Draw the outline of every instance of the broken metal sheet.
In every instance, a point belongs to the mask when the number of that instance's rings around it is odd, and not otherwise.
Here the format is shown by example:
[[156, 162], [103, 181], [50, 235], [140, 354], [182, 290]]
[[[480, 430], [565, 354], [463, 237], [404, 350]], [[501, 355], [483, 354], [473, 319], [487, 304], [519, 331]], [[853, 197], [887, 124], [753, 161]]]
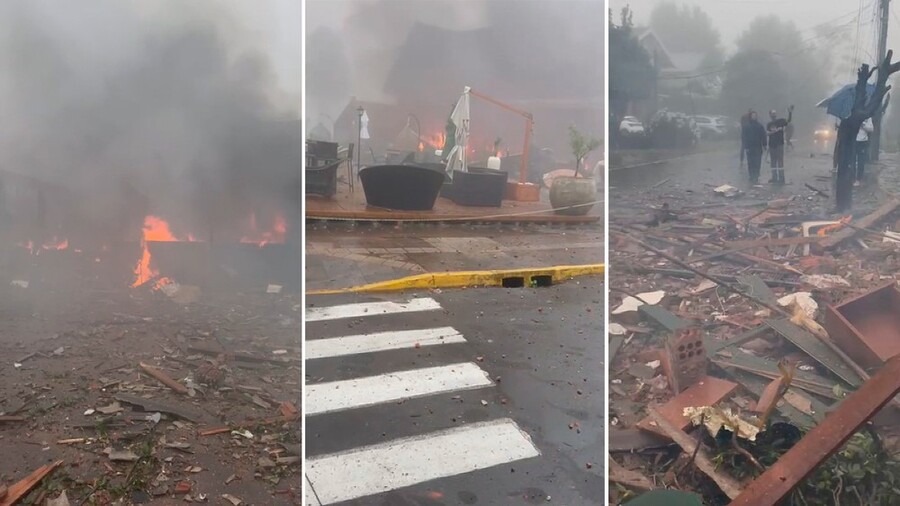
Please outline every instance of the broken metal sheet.
[[712, 359], [715, 354], [721, 350], [734, 346], [738, 346], [750, 340], [760, 336], [769, 331], [768, 327], [762, 325], [760, 326], [730, 338], [723, 340], [719, 340], [712, 337], [708, 337], [704, 338], [704, 345], [707, 351], [708, 356]]
[[659, 436], [654, 433], [636, 429], [622, 429], [614, 426], [609, 428], [609, 440], [608, 451], [611, 453], [628, 453], [665, 448], [671, 446], [672, 442]]
[[655, 305], [650, 306], [644, 305], [639, 307], [639, 312], [645, 317], [651, 320], [669, 331], [674, 332], [689, 327], [691, 324], [665, 309]]
[[[771, 380], [782, 376], [776, 362], [736, 350], [728, 357], [713, 357], [712, 362], [724, 368], [733, 368], [758, 375]], [[797, 369], [794, 374], [793, 386], [824, 397], [837, 400], [838, 396], [833, 391], [836, 384], [845, 390], [850, 388], [840, 380], [830, 380], [813, 372]]]
[[730, 506], [774, 506], [778, 504], [823, 462], [834, 453], [861, 427], [895, 396], [900, 392], [900, 355], [888, 360], [882, 368], [855, 392], [851, 394], [821, 423], [813, 429], [759, 477], [748, 485], [738, 497], [733, 500]]
[[747, 289], [748, 294], [756, 298], [773, 305], [777, 305], [777, 298], [774, 293], [769, 287], [763, 279], [756, 275], [742, 275], [736, 277], [738, 283]]
[[615, 336], [610, 339], [609, 346], [609, 361], [612, 362], [621, 347], [624, 343], [625, 339], [620, 336]]
[[825, 325], [829, 334], [843, 351], [863, 367], [871, 369], [879, 367], [884, 361], [900, 353], [900, 290], [893, 281], [834, 306], [829, 305], [826, 310]]
[[766, 324], [776, 332], [792, 343], [836, 375], [854, 387], [860, 386], [863, 382], [862, 378], [855, 372], [830, 348], [812, 333], [798, 327], [785, 319], [767, 320]]
[[701, 497], [696, 494], [673, 489], [651, 490], [625, 503], [625, 506], [658, 506], [662, 505], [669, 506], [703, 506], [703, 501]]

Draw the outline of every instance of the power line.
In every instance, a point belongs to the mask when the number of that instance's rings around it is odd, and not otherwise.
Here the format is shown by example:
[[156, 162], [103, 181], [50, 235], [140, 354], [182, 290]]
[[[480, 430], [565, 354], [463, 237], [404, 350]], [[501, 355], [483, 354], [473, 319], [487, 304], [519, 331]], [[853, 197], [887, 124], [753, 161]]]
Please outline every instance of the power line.
[[[864, 0], [860, 0], [860, 7], [824, 22], [798, 31], [798, 33], [817, 29], [826, 26], [850, 15], [856, 13], [857, 16], [839, 25], [836, 30], [823, 34], [818, 34], [808, 39], [801, 41], [800, 47], [814, 40], [836, 34], [856, 22], [858, 27], [869, 25], [871, 21], [861, 25], [859, 23], [862, 14], [873, 6], [862, 8]], [[659, 77], [658, 80], [673, 80], [694, 79], [717, 74], [727, 70], [727, 62], [726, 64], [698, 69], [696, 74], [688, 76], [679, 76]], [[794, 56], [812, 48], [811, 47], [792, 53], [784, 53], [773, 51], [766, 51], [769, 53], [784, 56]]]
[[858, 6], [859, 13], [856, 18], [856, 29], [855, 42], [853, 48], [853, 57], [851, 61], [851, 69], [857, 66], [858, 57], [859, 53], [860, 29], [860, 24], [862, 17], [862, 11], [864, 3], [864, 0], [859, 0]]
[[[728, 69], [728, 64], [727, 63], [714, 67], [708, 67], [708, 71], [701, 70], [696, 74], [685, 76], [668, 76], [658, 77], [659, 81], [674, 80], [687, 80], [700, 78], [721, 73]], [[833, 36], [851, 26], [856, 20], [852, 19], [830, 32], [816, 35], [800, 42], [799, 46], [805, 46], [818, 39]], [[815, 46], [811, 45], [793, 52], [785, 53], [777, 51], [765, 50], [761, 51], [774, 55], [784, 57], [793, 57], [815, 48]], [[869, 25], [873, 21], [869, 21], [859, 25], [860, 27]]]

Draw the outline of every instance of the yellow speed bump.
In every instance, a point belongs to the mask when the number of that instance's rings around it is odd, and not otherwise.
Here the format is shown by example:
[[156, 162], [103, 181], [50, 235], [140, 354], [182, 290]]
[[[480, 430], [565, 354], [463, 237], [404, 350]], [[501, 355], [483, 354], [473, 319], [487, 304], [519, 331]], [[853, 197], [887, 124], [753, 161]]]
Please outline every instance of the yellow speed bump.
[[561, 266], [505, 270], [465, 271], [433, 273], [416, 275], [342, 289], [327, 289], [306, 291], [307, 295], [401, 291], [419, 289], [485, 287], [506, 287], [511, 288], [553, 285], [579, 276], [602, 275], [605, 270], [605, 264], [587, 264], [589, 265]]

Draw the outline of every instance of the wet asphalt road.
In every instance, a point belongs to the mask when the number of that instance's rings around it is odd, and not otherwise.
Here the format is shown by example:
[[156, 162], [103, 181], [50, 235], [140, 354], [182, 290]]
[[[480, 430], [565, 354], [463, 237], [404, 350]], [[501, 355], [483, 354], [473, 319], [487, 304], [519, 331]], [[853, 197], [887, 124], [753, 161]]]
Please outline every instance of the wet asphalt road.
[[[717, 205], [724, 211], [730, 207], [746, 205], [751, 206], [771, 200], [794, 197], [796, 201], [791, 206], [792, 211], [814, 214], [825, 218], [836, 216], [833, 199], [834, 187], [830, 149], [810, 143], [798, 143], [793, 151], [788, 151], [785, 156], [786, 185], [776, 186], [767, 183], [771, 173], [764, 159], [760, 174], [761, 184], [754, 186], [748, 183], [748, 170], [739, 166], [738, 143], [723, 142], [718, 151], [695, 154], [653, 165], [610, 171], [610, 223], [614, 224], [651, 215], [651, 207], [667, 202], [675, 209], [708, 207], [712, 213]], [[867, 166], [867, 184], [854, 190], [854, 210], [863, 212], [877, 206], [876, 174], [880, 167], [874, 163]], [[744, 192], [738, 199], [727, 199], [713, 194], [713, 188], [728, 183]], [[826, 198], [807, 188], [804, 184], [810, 184], [833, 197]]]
[[[306, 305], [319, 307], [384, 300], [434, 299], [441, 307], [437, 310], [307, 322], [305, 338], [309, 341], [369, 333], [451, 326], [463, 336], [464, 342], [345, 355], [307, 360], [305, 371], [307, 386], [452, 364], [471, 363], [482, 370], [493, 384], [479, 388], [449, 391], [414, 398], [306, 416], [306, 457], [329, 456], [412, 437], [427, 440], [438, 431], [471, 427], [507, 418], [529, 437], [539, 455], [341, 502], [346, 505], [442, 505], [555, 504], [576, 505], [601, 504], [604, 500], [603, 410], [605, 399], [603, 375], [604, 338], [603, 325], [603, 288], [600, 278], [583, 278], [579, 281], [540, 289], [479, 289], [397, 294], [376, 297], [355, 295], [309, 297]], [[480, 449], [467, 457], [477, 461], [493, 451], [486, 440], [483, 456]], [[327, 482], [318, 487], [315, 478], [310, 489], [327, 493]], [[441, 469], [453, 466], [453, 462], [440, 463], [441, 455], [435, 455]], [[313, 405], [307, 396], [307, 411]], [[307, 503], [318, 504], [314, 498]]]
[[[614, 210], [618, 190], [632, 191], [643, 190], [663, 191], [675, 188], [696, 190], [707, 185], [716, 186], [729, 183], [746, 191], [751, 188], [748, 182], [749, 173], [746, 167], [740, 168], [739, 143], [722, 142], [715, 150], [674, 158], [659, 164], [610, 171], [610, 208]], [[771, 187], [774, 193], [785, 193], [790, 191], [792, 186], [802, 187], [804, 182], [810, 182], [818, 176], [830, 176], [831, 164], [831, 156], [829, 152], [811, 144], [798, 144], [795, 149], [787, 151], [785, 155], [786, 178], [789, 184], [782, 187]], [[760, 180], [765, 188], [770, 188], [766, 183], [772, 174], [765, 157], [760, 172]], [[658, 183], [657, 188], [647, 188]]]

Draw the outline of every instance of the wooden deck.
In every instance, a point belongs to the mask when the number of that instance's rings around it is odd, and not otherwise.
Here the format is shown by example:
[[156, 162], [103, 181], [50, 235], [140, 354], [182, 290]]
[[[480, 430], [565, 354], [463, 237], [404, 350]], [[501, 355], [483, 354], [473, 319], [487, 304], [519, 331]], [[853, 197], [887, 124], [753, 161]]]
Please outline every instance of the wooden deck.
[[474, 223], [472, 222], [563, 224], [578, 224], [595, 223], [601, 220], [602, 206], [597, 204], [587, 216], [566, 216], [554, 214], [548, 201], [520, 202], [504, 200], [501, 207], [472, 207], [460, 206], [445, 198], [439, 197], [431, 211], [397, 211], [367, 206], [361, 185], [357, 185], [355, 192], [350, 193], [346, 186], [340, 187], [337, 195], [329, 199], [308, 194], [306, 198], [306, 220], [343, 220], [408, 222], [421, 221]]

